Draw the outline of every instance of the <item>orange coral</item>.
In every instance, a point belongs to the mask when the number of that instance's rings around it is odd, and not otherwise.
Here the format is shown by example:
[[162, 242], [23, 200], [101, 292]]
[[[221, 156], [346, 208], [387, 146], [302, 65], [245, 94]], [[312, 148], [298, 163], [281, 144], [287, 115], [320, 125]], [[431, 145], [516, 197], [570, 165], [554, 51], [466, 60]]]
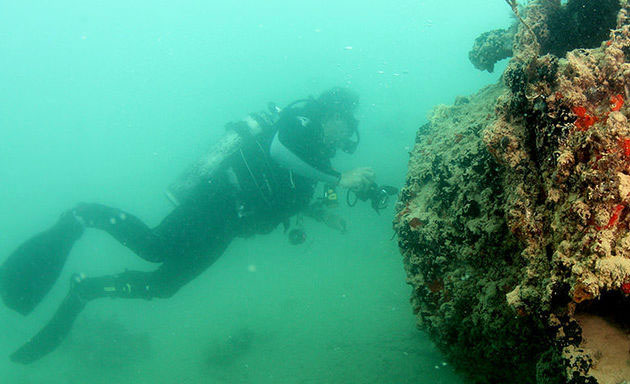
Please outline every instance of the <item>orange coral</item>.
[[625, 207], [623, 204], [617, 204], [614, 209], [612, 215], [609, 220], [607, 224], [603, 227], [597, 226], [595, 226], [596, 230], [599, 231], [603, 229], [609, 229], [616, 225], [619, 219], [621, 214]]
[[616, 205], [613, 211], [613, 213], [607, 224], [607, 225], [603, 228], [608, 229], [616, 225], [619, 219], [621, 212], [624, 210], [625, 206], [621, 204], [617, 204], [619, 205]]
[[611, 96], [610, 100], [611, 106], [611, 111], [619, 111], [623, 105], [624, 104], [624, 100], [622, 95], [620, 94], [616, 94], [618, 95]]
[[590, 127], [596, 122], [598, 121], [598, 118], [592, 115], [587, 114], [587, 112], [585, 108], [581, 106], [573, 106], [572, 109], [573, 113], [578, 116], [574, 124], [578, 129], [580, 131], [586, 131]]

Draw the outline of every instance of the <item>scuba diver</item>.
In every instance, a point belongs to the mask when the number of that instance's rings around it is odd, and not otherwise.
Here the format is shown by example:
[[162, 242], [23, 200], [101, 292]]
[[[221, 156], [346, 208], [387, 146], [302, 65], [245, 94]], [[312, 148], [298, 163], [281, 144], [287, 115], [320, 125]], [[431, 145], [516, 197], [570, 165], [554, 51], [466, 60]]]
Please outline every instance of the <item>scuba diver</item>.
[[[116, 208], [94, 203], [82, 203], [63, 213], [55, 225], [31, 238], [17, 248], [0, 267], [0, 294], [6, 306], [24, 315], [29, 314], [54, 285], [73, 245], [88, 227], [105, 231], [144, 260], [160, 265], [153, 271], [127, 271], [114, 275], [91, 277], [76, 273], [72, 276], [70, 290], [48, 323], [32, 338], [10, 356], [12, 361], [26, 364], [36, 361], [54, 350], [69, 332], [75, 319], [89, 301], [103, 297], [149, 299], [171, 297], [182, 287], [202, 273], [218, 259], [235, 237], [271, 232], [276, 227], [301, 212], [344, 230], [346, 225], [317, 203], [311, 203], [317, 181], [359, 192], [374, 189], [374, 172], [369, 168], [357, 168], [341, 174], [333, 169], [330, 161], [338, 149], [353, 154], [359, 141], [358, 122], [354, 116], [358, 101], [357, 95], [348, 89], [336, 87], [324, 92], [318, 97], [299, 101], [281, 110], [274, 106], [269, 113], [252, 114], [244, 121], [228, 124], [227, 129], [238, 134], [237, 145], [228, 145], [216, 168], [196, 167], [195, 178], [187, 177], [169, 190], [169, 196], [176, 206], [155, 228], [150, 228], [137, 217]], [[302, 235], [293, 233], [292, 238], [298, 243]]]

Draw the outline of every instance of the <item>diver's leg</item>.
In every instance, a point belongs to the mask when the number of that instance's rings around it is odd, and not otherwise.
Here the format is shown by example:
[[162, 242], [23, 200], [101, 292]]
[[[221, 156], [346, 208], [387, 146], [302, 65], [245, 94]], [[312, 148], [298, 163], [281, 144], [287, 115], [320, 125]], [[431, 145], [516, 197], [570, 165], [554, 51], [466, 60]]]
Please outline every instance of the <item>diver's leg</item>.
[[104, 229], [132, 249], [136, 248], [139, 252], [158, 243], [165, 262], [154, 272], [129, 271], [116, 275], [93, 278], [83, 278], [75, 276], [70, 292], [49, 323], [34, 337], [11, 356], [12, 360], [23, 363], [30, 363], [53, 351], [67, 335], [75, 319], [88, 301], [103, 297], [134, 298], [150, 299], [154, 297], [168, 298], [210, 266], [222, 254], [237, 232], [235, 205], [231, 194], [227, 191], [199, 204], [185, 204], [175, 210], [154, 230], [150, 230], [136, 218], [118, 210], [104, 206], [82, 204], [75, 209], [75, 214], [89, 226]]
[[37, 361], [57, 348], [69, 333], [75, 320], [89, 301], [99, 298], [106, 297], [139, 298], [150, 299], [152, 295], [152, 272], [127, 271], [121, 274], [91, 278], [86, 278], [78, 274], [73, 275], [69, 292], [49, 322], [32, 338], [9, 357], [13, 362], [27, 364]]
[[71, 288], [66, 297], [49, 322], [30, 340], [22, 346], [9, 357], [16, 363], [29, 364], [38, 360], [56, 349], [70, 332], [73, 323], [88, 302], [92, 300], [105, 297], [138, 299], [165, 298], [171, 297], [183, 286], [204, 270], [210, 262], [217, 259], [214, 258], [194, 267], [189, 265], [164, 264], [154, 272], [127, 271], [120, 274], [89, 278], [76, 274], [72, 277]]
[[161, 238], [154, 233], [147, 225], [138, 218], [128, 213], [121, 210], [100, 204], [90, 203], [82, 203], [73, 209], [72, 213], [82, 221], [88, 227], [104, 230], [143, 259], [150, 262], [161, 262], [164, 258], [164, 248], [162, 245]]
[[187, 258], [202, 249], [210, 247], [217, 237], [224, 237], [224, 232], [231, 229], [224, 225], [227, 221], [227, 214], [233, 210], [233, 201], [227, 201], [225, 196], [214, 195], [212, 199], [203, 199], [178, 206], [153, 230], [138, 218], [121, 210], [100, 204], [90, 203], [82, 203], [73, 209], [72, 213], [89, 228], [95, 228], [105, 231], [144, 260], [151, 262], [164, 262], [170, 259], [180, 259]]
[[117, 209], [98, 204], [79, 204], [78, 206], [64, 213], [53, 227], [29, 239], [10, 255], [0, 268], [0, 294], [6, 306], [24, 315], [29, 314], [48, 292], [59, 276], [74, 242], [82, 235], [85, 226], [105, 230], [145, 260], [152, 262], [162, 262], [166, 249], [162, 244], [163, 237], [155, 235], [143, 222], [134, 216]]
[[58, 278], [63, 266], [74, 243], [83, 233], [84, 227], [71, 212], [65, 212], [53, 227], [36, 235], [19, 246], [4, 262], [0, 268], [0, 294], [6, 306], [24, 315], [29, 314], [43, 298]]

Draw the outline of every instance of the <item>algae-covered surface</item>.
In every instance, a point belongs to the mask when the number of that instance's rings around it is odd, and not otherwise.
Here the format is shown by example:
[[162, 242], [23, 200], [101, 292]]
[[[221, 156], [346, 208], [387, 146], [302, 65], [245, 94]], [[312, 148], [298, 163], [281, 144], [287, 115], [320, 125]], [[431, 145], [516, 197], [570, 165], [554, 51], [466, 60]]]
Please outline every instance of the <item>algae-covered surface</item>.
[[[626, 1], [570, 1], [535, 1], [520, 9], [515, 7], [517, 31], [513, 36], [513, 55], [500, 83], [483, 89], [471, 97], [457, 99], [452, 106], [436, 106], [427, 124], [419, 130], [410, 161], [406, 187], [402, 190], [394, 222], [409, 281], [413, 288], [412, 302], [420, 328], [426, 330], [459, 370], [476, 382], [535, 383], [620, 383], [630, 379], [630, 335], [630, 128], [626, 101], [630, 94], [630, 23]], [[505, 31], [485, 36], [477, 41], [503, 41], [513, 35]], [[480, 68], [491, 70], [493, 61], [491, 55]], [[477, 43], [471, 61], [483, 53]], [[487, 48], [488, 55], [497, 52]]]

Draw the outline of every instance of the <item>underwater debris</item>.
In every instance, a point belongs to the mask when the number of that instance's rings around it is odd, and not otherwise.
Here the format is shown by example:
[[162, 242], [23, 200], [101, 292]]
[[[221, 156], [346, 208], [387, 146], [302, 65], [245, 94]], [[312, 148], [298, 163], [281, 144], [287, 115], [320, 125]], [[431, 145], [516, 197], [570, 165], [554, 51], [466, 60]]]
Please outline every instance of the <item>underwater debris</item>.
[[217, 338], [209, 342], [204, 354], [204, 364], [210, 368], [224, 368], [237, 362], [245, 357], [249, 353], [257, 335], [249, 328], [239, 328], [225, 338]]
[[[630, 7], [627, 1], [550, 0], [530, 3], [521, 14], [539, 39], [539, 47], [522, 24], [514, 35], [513, 56], [501, 80], [505, 83], [485, 88], [464, 103], [436, 107], [417, 138], [410, 159], [406, 187], [401, 191], [394, 222], [409, 284], [414, 288], [411, 301], [421, 329], [425, 329], [453, 364], [477, 383], [541, 383], [597, 384], [618, 383], [624, 376], [630, 349], [630, 174], [630, 124], [624, 102], [630, 91]], [[608, 351], [601, 335], [618, 335]], [[572, 23], [590, 17], [581, 27]], [[561, 23], [557, 17], [573, 15]]]

